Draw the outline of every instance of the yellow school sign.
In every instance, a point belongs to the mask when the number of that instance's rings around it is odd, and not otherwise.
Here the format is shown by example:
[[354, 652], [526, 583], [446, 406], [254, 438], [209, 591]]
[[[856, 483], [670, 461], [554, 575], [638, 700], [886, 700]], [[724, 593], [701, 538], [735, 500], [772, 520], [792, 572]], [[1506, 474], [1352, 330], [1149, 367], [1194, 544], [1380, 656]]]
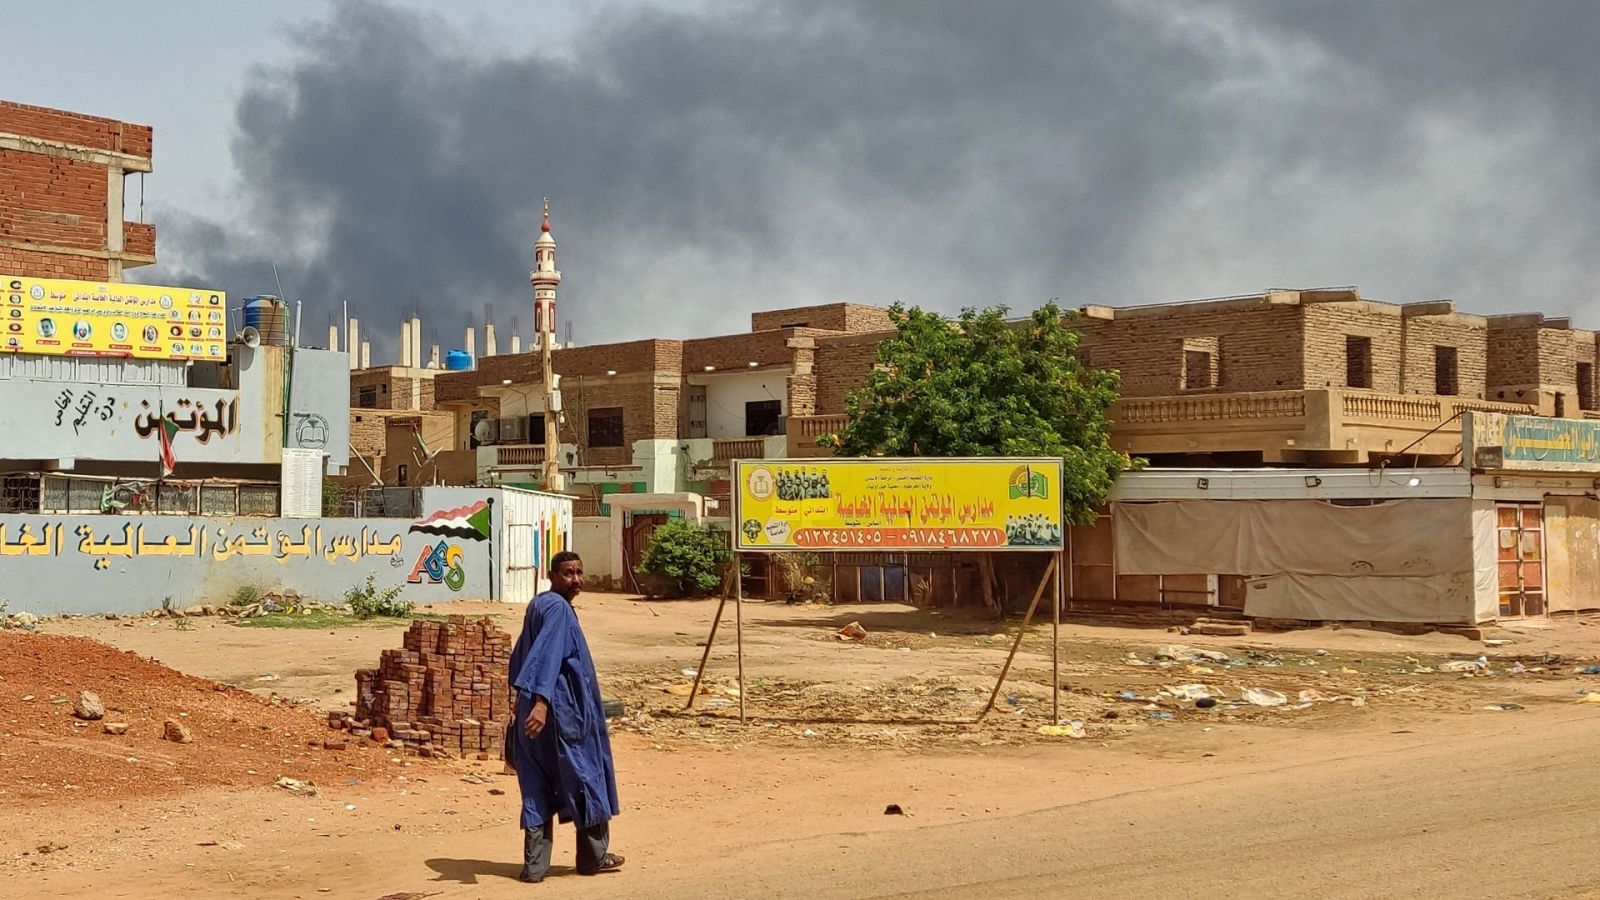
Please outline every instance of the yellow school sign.
[[914, 459], [832, 458], [812, 460], [735, 461], [733, 520], [738, 551], [1058, 551], [1063, 548], [1062, 467], [1060, 459]]
[[226, 355], [226, 294], [216, 291], [131, 284], [42, 279], [0, 273], [0, 352], [58, 355], [114, 356], [153, 359], [222, 361]]

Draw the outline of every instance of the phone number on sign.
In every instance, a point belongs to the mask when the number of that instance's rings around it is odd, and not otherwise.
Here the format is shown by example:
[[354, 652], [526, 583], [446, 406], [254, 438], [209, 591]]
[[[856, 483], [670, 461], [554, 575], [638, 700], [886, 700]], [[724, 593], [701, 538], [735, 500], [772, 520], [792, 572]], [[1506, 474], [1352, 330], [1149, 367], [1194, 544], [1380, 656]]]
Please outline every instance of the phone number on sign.
[[1003, 547], [1008, 543], [1005, 530], [994, 528], [804, 528], [796, 532], [793, 542], [796, 546], [815, 547], [943, 548], [958, 547]]

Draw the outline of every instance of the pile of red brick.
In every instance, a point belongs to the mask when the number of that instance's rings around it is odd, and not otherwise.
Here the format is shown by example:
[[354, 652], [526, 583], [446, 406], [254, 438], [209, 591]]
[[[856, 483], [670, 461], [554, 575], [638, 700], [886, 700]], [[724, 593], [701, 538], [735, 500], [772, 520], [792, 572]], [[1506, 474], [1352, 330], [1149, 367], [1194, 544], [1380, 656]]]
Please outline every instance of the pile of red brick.
[[330, 726], [368, 733], [377, 740], [393, 740], [423, 755], [466, 755], [501, 752], [507, 723], [514, 712], [514, 698], [507, 680], [512, 637], [493, 626], [488, 618], [470, 623], [465, 616], [450, 616], [447, 622], [415, 621], [404, 636], [403, 648], [382, 651], [379, 668], [356, 671], [357, 700], [355, 713], [330, 713]]

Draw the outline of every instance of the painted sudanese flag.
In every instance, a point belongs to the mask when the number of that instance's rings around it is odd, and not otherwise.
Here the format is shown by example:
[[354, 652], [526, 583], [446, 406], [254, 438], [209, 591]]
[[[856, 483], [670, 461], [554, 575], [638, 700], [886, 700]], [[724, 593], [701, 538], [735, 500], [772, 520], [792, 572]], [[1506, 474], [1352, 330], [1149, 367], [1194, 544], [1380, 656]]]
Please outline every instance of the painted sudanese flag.
[[479, 500], [473, 503], [453, 509], [439, 511], [411, 525], [408, 531], [481, 541], [490, 539], [492, 515], [487, 500]]
[[159, 420], [160, 426], [158, 430], [159, 448], [159, 456], [163, 477], [171, 475], [175, 469], [176, 460], [172, 442], [180, 427], [170, 419], [164, 417]]

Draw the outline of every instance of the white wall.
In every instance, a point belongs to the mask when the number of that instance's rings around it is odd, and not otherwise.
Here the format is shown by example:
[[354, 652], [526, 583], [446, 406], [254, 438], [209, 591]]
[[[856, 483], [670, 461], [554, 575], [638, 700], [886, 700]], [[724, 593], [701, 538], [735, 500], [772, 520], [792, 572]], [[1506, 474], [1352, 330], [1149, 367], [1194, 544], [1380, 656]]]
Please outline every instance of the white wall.
[[615, 571], [612, 550], [611, 517], [579, 517], [574, 519], [573, 548], [583, 558], [586, 578], [597, 585], [613, 584], [619, 573]]
[[753, 401], [776, 400], [783, 404], [782, 414], [787, 415], [786, 399], [787, 369], [744, 372], [712, 373], [691, 378], [690, 383], [706, 385], [707, 438], [745, 437], [745, 403]]

